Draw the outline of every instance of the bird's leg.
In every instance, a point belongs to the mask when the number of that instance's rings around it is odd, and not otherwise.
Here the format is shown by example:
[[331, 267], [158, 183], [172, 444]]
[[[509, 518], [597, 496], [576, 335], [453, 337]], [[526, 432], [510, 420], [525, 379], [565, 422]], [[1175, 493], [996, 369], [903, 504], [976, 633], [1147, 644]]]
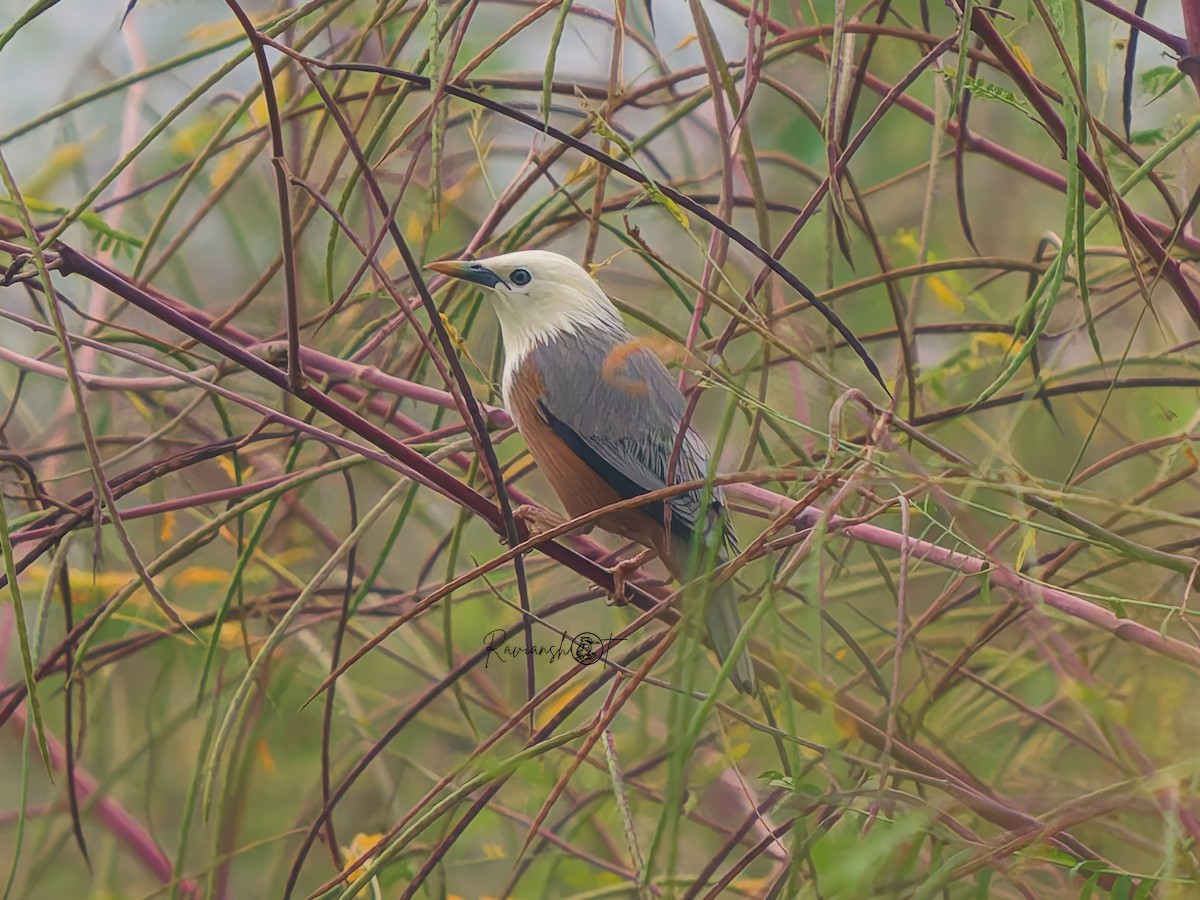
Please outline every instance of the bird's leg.
[[[513, 509], [513, 517], [524, 522], [532, 535], [535, 536], [560, 527], [568, 521], [559, 513], [531, 504], [523, 504]], [[577, 534], [585, 534], [591, 530], [593, 525], [590, 524], [573, 529], [570, 533]]]
[[646, 549], [634, 557], [619, 561], [611, 570], [614, 584], [613, 589], [608, 595], [608, 605], [613, 606], [624, 606], [628, 601], [626, 594], [626, 585], [627, 577], [648, 562], [654, 559], [658, 555], [654, 549]]
[[561, 515], [551, 510], [530, 504], [523, 504], [513, 509], [512, 514], [514, 519], [524, 522], [531, 535], [535, 536], [558, 527], [566, 521]]

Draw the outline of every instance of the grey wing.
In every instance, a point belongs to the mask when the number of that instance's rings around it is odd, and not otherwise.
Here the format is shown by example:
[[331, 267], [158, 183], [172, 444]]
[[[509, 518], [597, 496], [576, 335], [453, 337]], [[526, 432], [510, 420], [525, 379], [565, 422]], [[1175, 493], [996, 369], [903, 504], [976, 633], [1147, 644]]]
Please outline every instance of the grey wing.
[[[636, 344], [629, 333], [588, 332], [585, 336], [567, 335], [534, 351], [546, 390], [542, 410], [556, 434], [626, 499], [666, 487], [666, 474], [686, 404], [669, 372], [653, 352]], [[687, 540], [700, 530], [708, 540], [719, 539], [724, 550], [736, 552], [735, 538], [728, 523], [720, 488], [713, 488], [707, 510], [702, 509], [705, 492], [696, 489], [670, 499], [671, 530]], [[706, 478], [710, 453], [701, 438], [690, 427], [685, 433], [672, 480], [673, 484]], [[666, 516], [662, 501], [647, 503], [645, 509], [661, 522]]]

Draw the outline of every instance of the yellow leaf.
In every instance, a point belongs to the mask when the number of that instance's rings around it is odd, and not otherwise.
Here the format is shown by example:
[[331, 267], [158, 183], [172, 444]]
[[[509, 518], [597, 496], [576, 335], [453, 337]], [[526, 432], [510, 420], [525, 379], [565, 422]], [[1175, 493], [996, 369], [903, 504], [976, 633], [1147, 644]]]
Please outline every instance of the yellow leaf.
[[[217, 458], [217, 464], [227, 475], [232, 483], [237, 483], [237, 473], [232, 458], [228, 456], [222, 456]], [[243, 466], [242, 472], [243, 478], [249, 478], [252, 469]]]
[[678, 43], [674, 49], [677, 51], [682, 50], [698, 40], [696, 33], [689, 33]]
[[36, 173], [23, 187], [23, 193], [28, 197], [34, 197], [43, 194], [63, 176], [75, 168], [84, 156], [84, 144], [76, 142], [58, 145], [44, 161]]
[[1007, 334], [994, 332], [992, 333], [981, 333], [974, 336], [972, 340], [972, 351], [973, 355], [979, 355], [984, 348], [989, 346], [997, 348], [1004, 352], [1019, 352], [1024, 342]]
[[73, 595], [82, 594], [98, 600], [106, 597], [136, 577], [132, 571], [120, 571], [98, 572], [94, 574], [89, 570], [70, 569], [69, 574], [69, 580]]
[[726, 762], [730, 765], [736, 764], [747, 756], [751, 748], [749, 742], [741, 742], [730, 746], [723, 755]]
[[256, 743], [256, 751], [260, 764], [265, 772], [271, 773], [275, 771], [276, 764], [265, 739], [259, 738]]
[[582, 689], [582, 685], [569, 686], [566, 690], [561, 692], [548, 704], [542, 706], [537, 717], [537, 722], [539, 729], [549, 722], [568, 704], [575, 698]]
[[126, 394], [126, 398], [135, 411], [144, 417], [149, 417], [151, 413], [150, 407], [144, 402], [138, 394], [130, 392]]
[[197, 566], [189, 566], [172, 578], [173, 587], [180, 588], [202, 585], [223, 584], [228, 580], [230, 574], [228, 570], [213, 567]]
[[224, 186], [234, 175], [245, 159], [246, 153], [231, 151], [222, 154], [209, 171], [208, 177], [211, 187], [218, 188]]
[[1035, 549], [1036, 531], [1032, 528], [1026, 528], [1021, 541], [1014, 564], [1016, 570], [1021, 572], [1026, 558], [1030, 552]]
[[313, 555], [312, 551], [308, 548], [300, 546], [294, 546], [274, 554], [274, 559], [282, 565], [291, 566], [297, 563], [301, 563], [311, 559]]
[[1014, 55], [1023, 68], [1031, 75], [1034, 73], [1033, 65], [1030, 59], [1021, 48], [1018, 44], [1012, 44], [1011, 49]]
[[446, 313], [439, 313], [439, 318], [451, 341], [460, 353], [465, 353], [465, 343], [461, 335]]
[[770, 883], [765, 879], [761, 878], [747, 878], [745, 879], [738, 879], [733, 882], [737, 887], [739, 893], [746, 896], [763, 896], [769, 892]]
[[[203, 24], [195, 27], [185, 33], [185, 40], [194, 43], [203, 44], [220, 42], [238, 36], [244, 35], [245, 31], [237, 20], [230, 16], [222, 18], [216, 22]], [[252, 24], [256, 27], [269, 20], [267, 15], [250, 16]]]
[[253, 646], [253, 642], [245, 639], [243, 625], [239, 622], [227, 622], [222, 624], [218, 639], [218, 643], [221, 648], [230, 650], [242, 648], [246, 646]]
[[806, 682], [805, 686], [811, 694], [813, 694], [819, 701], [826, 702], [833, 700], [833, 695], [829, 689], [821, 682], [815, 679], [810, 678]]
[[598, 164], [589, 157], [583, 160], [576, 168], [568, 171], [564, 183], [571, 184], [582, 178], [586, 175]]
[[929, 276], [928, 283], [930, 288], [937, 299], [955, 314], [961, 314], [964, 310], [964, 304], [960, 297], [949, 287], [944, 280], [936, 276]]
[[264, 95], [261, 92], [257, 99], [251, 103], [247, 111], [252, 121], [255, 125], [260, 127], [266, 125], [269, 120], [266, 103]]
[[176, 518], [174, 511], [168, 511], [163, 514], [159, 535], [159, 539], [165, 542], [170, 540], [173, 535]]
[[[376, 847], [384, 838], [383, 833], [375, 833], [371, 834], [357, 833], [349, 846], [343, 849], [343, 854], [346, 858], [347, 864], [352, 863]], [[367, 864], [362, 865], [347, 875], [347, 881], [352, 883], [361, 878]]]
[[850, 739], [858, 736], [858, 721], [839, 707], [833, 710], [833, 718], [835, 730], [842, 739]]
[[[510, 465], [511, 476], [511, 480], [515, 482], [520, 476], [532, 471], [534, 466], [531, 456], [526, 455], [519, 458]], [[539, 718], [539, 727], [549, 721], [549, 716], [543, 716]]]
[[900, 248], [911, 251], [915, 255], [919, 255], [920, 251], [920, 246], [915, 229], [901, 229], [897, 234], [893, 242]]
[[423, 217], [414, 212], [410, 212], [407, 217], [404, 231], [408, 241], [412, 243], [418, 243], [423, 233], [428, 229], [429, 225], [428, 221]]
[[[133, 576], [133, 572], [98, 572], [94, 577], [90, 570], [68, 569], [68, 576], [72, 602], [79, 604], [102, 600], [129, 581]], [[28, 584], [35, 593], [43, 590], [49, 573], [48, 567], [40, 565], [32, 565], [21, 575], [21, 584]]]
[[482, 847], [483, 855], [490, 860], [502, 860], [506, 858], [506, 853], [501, 845], [494, 843], [485, 843]]
[[186, 157], [194, 157], [207, 142], [213, 131], [213, 124], [210, 118], [202, 115], [198, 120], [183, 127], [174, 133], [170, 142], [170, 147], [173, 152]]
[[347, 851], [348, 854], [352, 854], [357, 857], [372, 850], [385, 836], [381, 833], [375, 833], [369, 834], [361, 833], [357, 833], [353, 839], [351, 844]]
[[461, 178], [450, 185], [442, 188], [441, 197], [444, 204], [451, 204], [460, 199], [465, 192], [466, 186], [467, 178]]
[[[287, 98], [291, 91], [292, 83], [292, 70], [290, 67], [283, 70], [274, 77], [273, 82], [275, 90], [276, 103], [277, 109], [281, 109], [285, 106]], [[248, 113], [255, 124], [261, 126], [267, 124], [269, 120], [265, 92], [260, 92], [258, 98], [250, 104]]]

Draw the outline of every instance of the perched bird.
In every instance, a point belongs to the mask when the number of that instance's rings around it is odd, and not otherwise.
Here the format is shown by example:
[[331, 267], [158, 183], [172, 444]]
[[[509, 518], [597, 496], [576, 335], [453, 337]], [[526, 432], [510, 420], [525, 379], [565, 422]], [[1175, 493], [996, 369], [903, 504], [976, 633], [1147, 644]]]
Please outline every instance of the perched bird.
[[[684, 399], [661, 360], [627, 330], [617, 309], [590, 275], [578, 263], [553, 252], [529, 250], [473, 261], [442, 261], [428, 264], [434, 270], [491, 290], [505, 351], [502, 385], [503, 399], [534, 459], [572, 518], [664, 487], [684, 412]], [[645, 546], [649, 550], [613, 570], [619, 596], [625, 573], [657, 555], [677, 581], [687, 581], [689, 557], [727, 562], [738, 549], [720, 488], [699, 489], [598, 518], [599, 527]], [[705, 605], [704, 622], [713, 646], [723, 661], [729, 654], [741, 627], [732, 583], [727, 582], [714, 592]], [[709, 453], [702, 439], [688, 427], [672, 474], [672, 484], [704, 479], [709, 465]], [[754, 668], [747, 654], [741, 653], [732, 670], [732, 683], [746, 694], [755, 692]], [[525, 517], [538, 521], [530, 510], [521, 510]]]

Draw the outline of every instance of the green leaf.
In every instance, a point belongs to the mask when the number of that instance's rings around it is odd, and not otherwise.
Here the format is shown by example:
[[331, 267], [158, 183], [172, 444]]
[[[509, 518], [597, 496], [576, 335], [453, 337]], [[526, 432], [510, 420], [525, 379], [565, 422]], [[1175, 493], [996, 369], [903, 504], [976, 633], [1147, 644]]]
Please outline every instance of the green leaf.
[[1164, 140], [1166, 136], [1165, 130], [1160, 128], [1136, 131], [1131, 134], [1130, 141], [1133, 145], [1151, 146], [1156, 145]]
[[959, 51], [948, 117], [955, 118], [963, 93], [966, 88], [968, 57], [970, 46], [969, 31], [970, 23], [973, 13], [973, 0], [965, 0], [960, 18], [959, 42]]
[[1153, 95], [1153, 99], [1158, 99], [1178, 85], [1185, 79], [1184, 73], [1174, 66], [1159, 66], [1141, 73], [1139, 80], [1143, 89]]
[[793, 778], [777, 770], [766, 770], [759, 775], [759, 780], [765, 782], [768, 786], [782, 788], [793, 791], [795, 783]]
[[1012, 91], [980, 78], [966, 76], [963, 80], [965, 88], [978, 98], [1003, 103], [1022, 113], [1033, 121], [1038, 121], [1031, 107], [1027, 102]]
[[913, 813], [892, 822], [879, 816], [865, 835], [861, 834], [857, 823], [851, 818], [842, 819], [845, 825], [832, 831], [812, 846], [812, 857], [817, 866], [822, 890], [828, 896], [872, 896], [873, 881], [894, 869], [898, 854], [902, 853], [907, 845], [921, 833], [927, 824], [928, 817], [920, 813]]
[[34, 668], [35, 662], [31, 648], [22, 596], [16, 569], [16, 561], [10, 537], [8, 522], [4, 505], [0, 501], [0, 547], [12, 605], [31, 720], [36, 742], [49, 778], [53, 782], [53, 769], [47, 742], [42, 710]]
[[564, 0], [560, 7], [554, 30], [547, 54], [543, 77], [542, 94], [542, 108], [543, 120], [548, 123], [550, 116], [552, 89], [557, 53], [568, 16], [571, 10], [573, 0]]
[[[133, 249], [142, 247], [143, 243], [141, 238], [110, 226], [98, 213], [89, 210], [81, 213], [77, 220], [91, 235], [97, 242], [99, 249], [104, 250], [115, 248], [119, 252], [132, 253]], [[25, 207], [30, 211], [59, 217], [66, 216], [71, 210], [49, 204], [30, 197], [24, 197]], [[0, 207], [16, 210], [16, 205], [12, 200], [0, 198]]]
[[976, 880], [977, 885], [975, 895], [980, 900], [987, 900], [991, 895], [989, 891], [990, 883], [994, 874], [994, 870], [989, 868], [983, 870], [977, 875]]

